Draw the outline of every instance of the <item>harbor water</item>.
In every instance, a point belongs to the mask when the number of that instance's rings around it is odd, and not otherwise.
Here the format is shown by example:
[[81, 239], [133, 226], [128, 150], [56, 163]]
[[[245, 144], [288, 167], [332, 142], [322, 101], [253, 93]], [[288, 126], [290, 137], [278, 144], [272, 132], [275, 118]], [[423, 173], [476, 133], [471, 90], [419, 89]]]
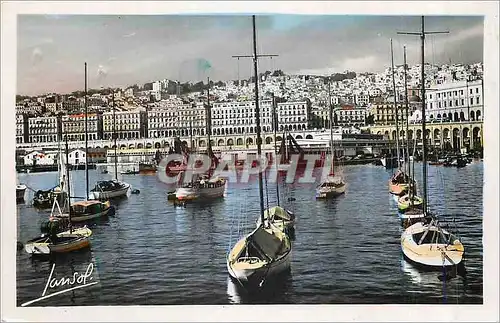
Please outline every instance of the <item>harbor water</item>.
[[[414, 267], [403, 259], [400, 243], [401, 229], [396, 203], [388, 192], [388, 181], [392, 172], [379, 166], [370, 165], [344, 166], [344, 174], [347, 184], [346, 194], [334, 200], [316, 200], [314, 193], [315, 183], [279, 185], [282, 205], [296, 213], [297, 219], [290, 274], [283, 277], [271, 288], [265, 288], [259, 292], [248, 292], [229, 279], [226, 267], [226, 254], [239, 238], [253, 229], [259, 213], [259, 193], [256, 179], [246, 184], [228, 183], [225, 198], [202, 204], [192, 203], [182, 207], [174, 207], [167, 199], [167, 193], [173, 189], [160, 181], [156, 175], [124, 175], [120, 177], [141, 192], [115, 202], [115, 215], [90, 225], [93, 232], [90, 249], [51, 259], [34, 259], [23, 250], [17, 250], [17, 306], [42, 296], [52, 271], [52, 277], [72, 277], [75, 272], [84, 273], [89, 264], [93, 264], [92, 281], [96, 284], [42, 300], [31, 306], [146, 305], [247, 303], [252, 304], [280, 303], [315, 304], [444, 304], [475, 304], [483, 302], [483, 271], [482, 220], [483, 162], [476, 161], [461, 169], [429, 166], [429, 205], [443, 217], [439, 219], [460, 237], [465, 248], [466, 276], [444, 282], [438, 279], [440, 272], [430, 272]], [[40, 224], [48, 218], [50, 210], [37, 210], [30, 205], [33, 193], [27, 189], [25, 203], [17, 206], [17, 241], [24, 243], [40, 234]], [[46, 189], [55, 186], [58, 172], [18, 174], [19, 181], [34, 189]], [[85, 196], [85, 171], [71, 171], [74, 195]], [[113, 178], [111, 173], [101, 174], [92, 169], [89, 182], [91, 186], [98, 180]], [[275, 184], [267, 183], [267, 189], [270, 207], [276, 203]], [[416, 180], [421, 183], [421, 164], [416, 164]]]

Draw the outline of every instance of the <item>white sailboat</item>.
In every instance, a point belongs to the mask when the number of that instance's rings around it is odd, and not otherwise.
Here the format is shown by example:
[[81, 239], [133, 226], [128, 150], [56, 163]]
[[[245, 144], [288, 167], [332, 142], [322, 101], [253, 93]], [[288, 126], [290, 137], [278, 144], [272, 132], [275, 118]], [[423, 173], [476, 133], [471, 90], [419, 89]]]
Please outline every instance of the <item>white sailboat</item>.
[[[335, 155], [334, 151], [333, 130], [333, 113], [331, 104], [331, 100], [329, 98], [330, 105], [330, 142], [331, 162], [331, 166], [330, 171], [328, 175], [321, 183], [316, 190], [316, 198], [321, 199], [332, 198], [344, 194], [346, 189], [346, 183], [342, 175], [335, 174], [334, 169], [334, 161]], [[330, 81], [328, 78], [328, 87], [329, 97], [330, 98]]]
[[[405, 167], [405, 171], [408, 175], [408, 191], [402, 196], [398, 197], [398, 208], [401, 219], [412, 220], [417, 220], [423, 218], [424, 216], [422, 208], [423, 204], [423, 199], [417, 195], [417, 189], [414, 177], [414, 171], [411, 171], [410, 149], [409, 136], [409, 116], [408, 95], [408, 91], [405, 91], [406, 128], [406, 158], [404, 158]], [[407, 89], [407, 78], [406, 47], [404, 45], [404, 88]], [[405, 149], [403, 149], [403, 153], [405, 153]], [[415, 142], [415, 147], [416, 149], [416, 140]], [[413, 155], [415, 155], [415, 149], [414, 151]], [[409, 213], [406, 216], [405, 213]]]
[[[242, 284], [249, 284], [262, 286], [268, 278], [284, 272], [290, 269], [292, 249], [290, 238], [280, 229], [269, 223], [265, 226], [264, 213], [264, 202], [263, 191], [262, 174], [260, 171], [259, 179], [260, 214], [261, 224], [255, 229], [237, 242], [227, 256], [227, 269], [231, 277], [235, 279]], [[253, 25], [254, 59], [255, 93], [255, 104], [257, 132], [257, 144], [258, 156], [262, 154], [261, 147], [262, 143], [260, 129], [258, 86], [257, 59], [255, 20], [255, 14], [252, 18]]]
[[[295, 214], [291, 211], [284, 208], [280, 206], [280, 198], [279, 181], [276, 181], [276, 191], [277, 205], [272, 207], [268, 206], [264, 213], [264, 225], [268, 226], [271, 224], [284, 232], [293, 236], [293, 232], [295, 224], [296, 218]], [[278, 126], [278, 120], [276, 110], [276, 101], [273, 93], [272, 104], [274, 105], [272, 106], [274, 135], [274, 148], [275, 156], [277, 156], [278, 152], [276, 140], [276, 134]], [[257, 227], [262, 225], [260, 217], [256, 222]], [[274, 163], [274, 166], [277, 167], [277, 163]]]
[[423, 157], [422, 167], [423, 169], [423, 213], [425, 217], [433, 219], [426, 223], [418, 222], [407, 227], [402, 234], [401, 239], [401, 248], [406, 259], [416, 264], [435, 269], [440, 269], [444, 267], [455, 266], [462, 262], [464, 251], [464, 247], [459, 239], [447, 231], [441, 228], [435, 215], [429, 213], [427, 205], [427, 142], [425, 139], [426, 128], [425, 109], [425, 91], [424, 50], [425, 33], [424, 28], [424, 16], [421, 17], [422, 29], [420, 34], [422, 51], [421, 74], [422, 110]]
[[[209, 171], [205, 174], [195, 174], [190, 182], [186, 182], [182, 179], [186, 172], [179, 173], [179, 185], [175, 191], [175, 195], [176, 199], [181, 200], [210, 199], [218, 198], [224, 196], [226, 184], [226, 180], [224, 178], [217, 176], [212, 176], [213, 172], [213, 165], [211, 165]], [[210, 114], [209, 116], [207, 126], [207, 140], [208, 144], [207, 151], [212, 160], [212, 163], [217, 162], [213, 155], [211, 148], [210, 131]], [[208, 87], [207, 93], [208, 103], [208, 111], [210, 111], [210, 92]], [[210, 85], [210, 79], [208, 79], [208, 85]], [[190, 143], [193, 143], [192, 138]], [[190, 132], [192, 135], [192, 130]]]
[[[115, 179], [111, 180], [99, 181], [95, 184], [94, 188], [90, 190], [90, 198], [98, 200], [105, 200], [122, 197], [126, 197], [131, 185], [123, 181], [118, 180], [117, 159], [117, 145], [116, 140], [117, 136], [116, 131], [116, 127], [115, 104], [114, 99], [115, 95], [113, 89], [112, 94], [113, 116], [113, 127], [114, 149], [115, 154], [114, 163], [114, 167]], [[128, 172], [122, 172], [122, 174], [131, 174]], [[134, 174], [136, 173], [132, 172]]]
[[[85, 193], [86, 199], [82, 201], [78, 201], [70, 205], [70, 210], [68, 213], [55, 215], [55, 218], [70, 219], [70, 213], [72, 213], [72, 222], [80, 222], [92, 220], [103, 217], [109, 214], [114, 210], [109, 201], [95, 200], [89, 200], [89, 185], [88, 162], [88, 156], [87, 151], [88, 145], [87, 140], [87, 105], [86, 101], [87, 95], [87, 63], [85, 63], [85, 148], [86, 152], [85, 159], [85, 170], [86, 188]], [[66, 138], [66, 155], [68, 151], [67, 137]]]

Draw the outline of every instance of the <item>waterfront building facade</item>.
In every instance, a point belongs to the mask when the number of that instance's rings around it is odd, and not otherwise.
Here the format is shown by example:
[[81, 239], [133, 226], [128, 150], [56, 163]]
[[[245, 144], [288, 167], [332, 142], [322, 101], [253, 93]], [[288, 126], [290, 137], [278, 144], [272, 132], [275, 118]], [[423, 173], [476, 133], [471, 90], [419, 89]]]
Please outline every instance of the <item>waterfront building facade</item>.
[[28, 122], [29, 120], [27, 115], [23, 113], [16, 113], [16, 144], [24, 143], [28, 143], [29, 141], [29, 133]]
[[60, 132], [60, 124], [57, 117], [35, 117], [33, 118], [29, 118], [28, 122], [29, 142], [33, 143], [58, 142], [58, 135]]
[[336, 120], [336, 124], [343, 126], [348, 126], [348, 125], [357, 127], [365, 125], [367, 114], [367, 108], [350, 105], [344, 105], [341, 107], [335, 108], [334, 113]]
[[447, 82], [436, 86], [426, 92], [426, 116], [428, 116], [428, 121], [438, 120], [460, 121], [471, 121], [482, 120], [483, 116], [483, 85], [482, 80], [464, 81]]
[[[85, 141], [85, 113], [75, 114], [66, 115], [62, 116], [62, 131], [63, 139], [65, 140], [67, 135], [68, 141]], [[88, 114], [87, 119], [87, 126], [88, 140], [97, 140], [102, 139], [102, 115], [97, 114], [93, 113], [94, 114]]]
[[113, 111], [104, 112], [102, 115], [103, 129], [103, 140], [113, 140], [113, 131], [116, 129], [117, 139], [137, 139], [142, 137], [144, 132], [144, 122], [145, 114], [143, 110], [135, 109], [136, 110], [124, 111], [115, 111], [115, 122], [114, 124]]

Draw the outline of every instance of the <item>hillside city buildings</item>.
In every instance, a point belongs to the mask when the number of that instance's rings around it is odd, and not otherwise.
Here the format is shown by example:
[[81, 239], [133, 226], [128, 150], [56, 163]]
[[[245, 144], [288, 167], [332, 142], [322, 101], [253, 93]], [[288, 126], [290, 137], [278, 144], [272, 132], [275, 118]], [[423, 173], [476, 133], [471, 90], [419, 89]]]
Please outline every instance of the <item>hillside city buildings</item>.
[[[246, 80], [214, 84], [210, 90], [210, 111], [207, 105], [207, 93], [203, 91], [181, 94], [173, 94], [167, 90], [177, 86], [177, 82], [163, 80], [154, 82], [149, 90], [130, 87], [116, 91], [114, 100], [116, 109], [113, 115], [112, 94], [95, 93], [87, 96], [88, 120], [88, 140], [112, 140], [113, 131], [117, 132], [117, 139], [170, 138], [177, 136], [205, 136], [210, 114], [212, 135], [252, 134], [256, 132], [255, 115], [255, 103], [253, 99], [254, 85]], [[329, 128], [331, 121], [337, 126], [359, 128], [374, 125], [395, 125], [394, 97], [396, 96], [399, 120], [406, 120], [404, 77], [403, 65], [395, 68], [396, 90], [394, 94], [392, 83], [392, 71], [390, 67], [381, 73], [362, 73], [353, 78], [330, 82], [330, 92], [328, 92], [328, 81], [325, 77], [301, 75], [275, 75], [269, 71], [261, 75], [261, 128], [263, 132], [274, 132], [272, 96], [276, 98], [277, 132]], [[455, 122], [483, 120], [483, 102], [482, 63], [469, 65], [444, 65], [440, 66], [426, 65], [426, 115], [429, 122]], [[17, 144], [55, 142], [60, 138], [72, 141], [81, 141], [85, 139], [84, 98], [73, 95], [62, 95], [52, 94], [23, 100], [16, 104], [16, 140]], [[420, 78], [420, 65], [415, 65], [407, 70], [408, 80], [408, 117], [413, 124], [421, 121]], [[330, 119], [330, 105], [332, 110], [333, 120]]]

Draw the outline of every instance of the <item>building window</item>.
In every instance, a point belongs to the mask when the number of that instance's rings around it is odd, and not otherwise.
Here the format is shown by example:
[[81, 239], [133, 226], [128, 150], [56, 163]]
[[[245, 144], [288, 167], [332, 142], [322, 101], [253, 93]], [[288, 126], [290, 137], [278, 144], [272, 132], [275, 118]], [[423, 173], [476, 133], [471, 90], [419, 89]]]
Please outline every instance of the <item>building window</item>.
[[455, 100], [455, 106], [458, 106], [458, 100]]
[[464, 99], [461, 99], [461, 104], [463, 107], [464, 103]]
[[480, 102], [479, 103], [480, 99], [478, 96], [476, 99], [476, 103], [479, 104]]
[[479, 92], [479, 88], [476, 88], [476, 94], [480, 93]]
[[470, 103], [472, 106], [473, 102], [473, 98], [470, 98]]

